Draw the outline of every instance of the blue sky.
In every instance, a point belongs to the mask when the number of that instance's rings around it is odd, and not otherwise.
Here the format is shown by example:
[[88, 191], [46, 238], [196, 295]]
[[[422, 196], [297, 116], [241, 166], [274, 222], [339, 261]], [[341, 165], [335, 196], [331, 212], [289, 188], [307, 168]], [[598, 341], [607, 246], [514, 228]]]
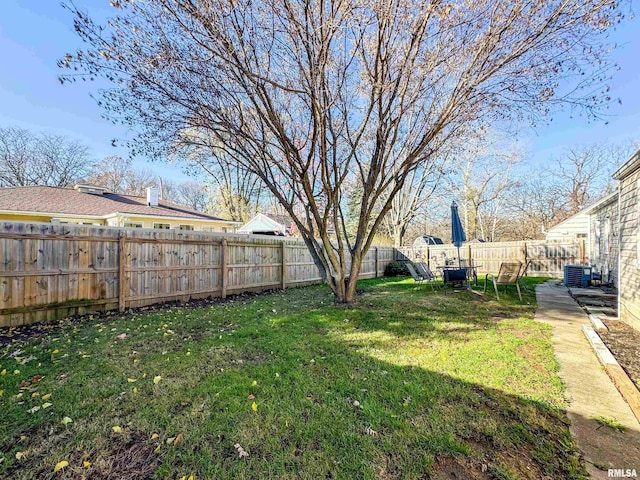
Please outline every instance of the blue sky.
[[[72, 85], [61, 85], [57, 79], [60, 72], [55, 63], [65, 53], [81, 47], [81, 41], [73, 31], [71, 14], [55, 0], [2, 0], [2, 13], [0, 20], [0, 126], [15, 125], [37, 131], [48, 131], [66, 135], [82, 142], [90, 147], [96, 159], [115, 154], [126, 156], [128, 151], [111, 147], [111, 139], [126, 136], [126, 128], [112, 124], [101, 117], [101, 110], [89, 95], [97, 87], [92, 82], [78, 82]], [[608, 112], [608, 126], [601, 122], [588, 123], [584, 118], [569, 118], [568, 114], [555, 114], [550, 125], [538, 127], [535, 131], [523, 131], [520, 139], [534, 162], [545, 161], [549, 156], [560, 155], [565, 147], [596, 142], [622, 142], [640, 138], [640, 20], [628, 20], [611, 35], [610, 41], [619, 45], [612, 55], [621, 68], [611, 83], [611, 96], [622, 100], [621, 104], [613, 103]], [[152, 168], [160, 175], [180, 181], [186, 179], [179, 166], [139, 159], [135, 162], [138, 167]], [[76, 4], [98, 18], [103, 18], [111, 13], [108, 0], [75, 0]]]

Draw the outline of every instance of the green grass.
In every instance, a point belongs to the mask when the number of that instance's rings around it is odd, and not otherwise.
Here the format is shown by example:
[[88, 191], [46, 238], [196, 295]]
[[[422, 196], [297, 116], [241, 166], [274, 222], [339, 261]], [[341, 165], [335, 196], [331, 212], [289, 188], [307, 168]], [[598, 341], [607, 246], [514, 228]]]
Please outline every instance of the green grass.
[[[334, 306], [327, 287], [316, 286], [242, 299], [199, 309], [181, 308], [83, 323], [52, 330], [47, 338], [11, 345], [0, 352], [1, 389], [0, 478], [145, 478], [220, 478], [348, 479], [450, 477], [454, 474], [476, 478], [587, 478], [563, 417], [563, 392], [551, 346], [549, 327], [533, 321], [534, 295], [530, 292], [522, 305], [513, 291], [498, 300], [473, 293], [446, 294], [428, 288], [416, 289], [411, 280], [379, 279], [360, 282], [363, 292], [354, 308]], [[70, 464], [54, 475], [54, 466], [65, 459]], [[249, 456], [239, 456], [238, 444]], [[61, 423], [68, 416], [73, 423]]]
[[593, 418], [602, 426], [606, 426], [612, 429], [623, 433], [626, 431], [626, 427], [614, 418], [607, 417], [598, 415]]

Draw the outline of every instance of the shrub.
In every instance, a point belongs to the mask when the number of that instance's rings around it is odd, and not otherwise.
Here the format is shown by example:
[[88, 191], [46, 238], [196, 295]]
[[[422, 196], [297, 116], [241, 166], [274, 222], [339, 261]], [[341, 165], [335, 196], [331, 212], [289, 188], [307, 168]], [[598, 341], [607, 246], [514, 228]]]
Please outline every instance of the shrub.
[[384, 275], [389, 277], [402, 276], [409, 276], [410, 274], [406, 266], [409, 262], [405, 261], [394, 261], [390, 263], [385, 267]]

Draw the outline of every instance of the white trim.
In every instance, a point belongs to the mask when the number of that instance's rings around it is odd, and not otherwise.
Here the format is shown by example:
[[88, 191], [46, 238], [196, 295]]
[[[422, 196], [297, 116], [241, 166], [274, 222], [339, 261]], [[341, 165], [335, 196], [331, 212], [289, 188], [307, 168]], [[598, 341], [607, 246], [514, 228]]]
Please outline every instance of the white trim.
[[10, 210], [0, 210], [0, 215], [3, 214], [21, 216], [47, 216], [59, 218], [61, 217], [66, 218], [86, 218], [102, 220], [107, 218], [103, 216], [84, 214], [74, 214], [62, 213], [42, 212], [22, 211]]
[[163, 215], [144, 214], [140, 213], [131, 212], [116, 212], [108, 215], [104, 218], [110, 218], [118, 215], [122, 216], [147, 218], [154, 219], [166, 219], [185, 222], [203, 222], [215, 223], [236, 224], [238, 225], [242, 223], [235, 221], [220, 219], [212, 219], [193, 217], [178, 217]]

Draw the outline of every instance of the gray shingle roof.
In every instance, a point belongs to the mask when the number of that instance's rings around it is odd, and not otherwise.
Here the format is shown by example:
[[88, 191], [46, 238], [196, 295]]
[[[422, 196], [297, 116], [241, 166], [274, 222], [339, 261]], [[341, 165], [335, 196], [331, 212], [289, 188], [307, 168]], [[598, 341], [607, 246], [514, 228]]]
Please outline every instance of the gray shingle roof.
[[29, 186], [25, 187], [14, 187], [0, 188], [0, 210], [39, 213], [52, 213], [74, 215], [104, 216], [115, 213], [136, 214], [163, 217], [176, 217], [195, 220], [212, 221], [229, 221], [224, 219], [202, 213], [168, 202], [161, 200], [158, 206], [148, 206], [145, 197], [140, 197], [107, 193], [100, 195], [84, 193], [68, 188], [41, 186]]

